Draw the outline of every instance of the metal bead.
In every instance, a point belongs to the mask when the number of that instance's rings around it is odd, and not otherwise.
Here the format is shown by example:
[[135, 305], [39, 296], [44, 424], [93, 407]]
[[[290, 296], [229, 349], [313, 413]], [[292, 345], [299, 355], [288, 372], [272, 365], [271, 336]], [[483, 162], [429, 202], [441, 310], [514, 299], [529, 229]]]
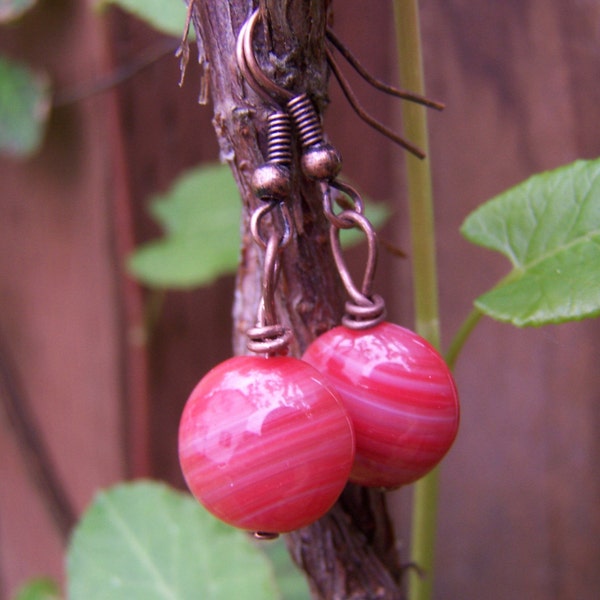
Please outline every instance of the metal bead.
[[309, 147], [304, 150], [301, 159], [302, 170], [308, 178], [316, 180], [324, 180], [328, 181], [334, 179], [340, 171], [342, 166], [342, 161], [340, 153], [331, 145], [327, 143], [323, 143], [318, 145]]
[[291, 179], [289, 168], [285, 165], [272, 162], [267, 162], [256, 169], [253, 174], [251, 182], [253, 193], [259, 198], [263, 200], [284, 200], [290, 195]]

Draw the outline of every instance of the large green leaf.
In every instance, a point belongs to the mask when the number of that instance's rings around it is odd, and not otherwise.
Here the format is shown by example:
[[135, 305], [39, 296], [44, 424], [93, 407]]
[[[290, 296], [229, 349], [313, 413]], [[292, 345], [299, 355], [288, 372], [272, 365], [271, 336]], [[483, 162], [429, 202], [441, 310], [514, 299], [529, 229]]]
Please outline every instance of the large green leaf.
[[182, 0], [97, 0], [96, 5], [100, 10], [108, 5], [112, 4], [116, 5], [140, 18], [159, 31], [178, 38], [182, 38], [186, 17], [186, 6]]
[[70, 600], [270, 600], [278, 598], [270, 562], [254, 545], [247, 535], [216, 520], [188, 495], [177, 492], [162, 484], [144, 481], [120, 485], [99, 494], [75, 530], [67, 555], [68, 595]]
[[17, 19], [19, 17], [35, 5], [37, 0], [0, 0], [0, 23], [7, 22]]
[[[164, 237], [144, 244], [131, 255], [128, 262], [129, 271], [141, 282], [151, 287], [162, 288], [189, 289], [208, 284], [223, 275], [234, 273], [238, 264], [240, 240], [240, 217], [241, 213], [239, 193], [229, 167], [225, 165], [211, 165], [190, 170], [178, 179], [166, 194], [152, 199], [149, 211], [165, 231]], [[367, 215], [376, 226], [385, 221], [390, 211], [382, 204], [368, 203]], [[343, 241], [347, 246], [365, 239], [358, 230], [343, 231]]]
[[518, 326], [536, 326], [586, 318], [600, 314], [600, 160], [582, 161], [534, 176], [483, 205], [471, 214], [464, 222], [461, 231], [466, 238], [477, 244], [500, 252], [511, 260], [514, 269], [496, 287], [476, 300], [476, 306], [484, 313], [498, 320], [510, 322]]
[[49, 80], [44, 74], [35, 73], [28, 68], [0, 56], [0, 153], [21, 157], [29, 156], [38, 149], [41, 143], [51, 105]]
[[28, 582], [18, 590], [14, 600], [60, 600], [60, 591], [58, 585], [52, 580], [48, 578], [38, 578]]
[[150, 212], [165, 230], [165, 236], [142, 246], [131, 255], [128, 265], [130, 272], [140, 281], [152, 287], [188, 289], [208, 284], [218, 277], [235, 271], [238, 260], [241, 205], [237, 188], [229, 168], [223, 165], [213, 165], [192, 170], [181, 176], [164, 196], [155, 197], [150, 204]]

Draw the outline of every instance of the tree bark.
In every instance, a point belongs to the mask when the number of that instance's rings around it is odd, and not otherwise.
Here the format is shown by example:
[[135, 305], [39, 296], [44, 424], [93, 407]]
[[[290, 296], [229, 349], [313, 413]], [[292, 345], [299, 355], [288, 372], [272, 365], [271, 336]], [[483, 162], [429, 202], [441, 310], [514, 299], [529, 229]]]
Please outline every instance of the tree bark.
[[[256, 5], [249, 0], [230, 0], [226, 2], [204, 2], [193, 0], [192, 20], [198, 39], [199, 56], [215, 110], [213, 122], [220, 146], [221, 158], [231, 166], [242, 197], [242, 243], [234, 309], [234, 350], [236, 354], [247, 353], [245, 331], [254, 325], [261, 292], [262, 256], [249, 231], [249, 217], [260, 202], [251, 191], [250, 181], [253, 171], [265, 161], [266, 119], [272, 108], [245, 83], [237, 67], [235, 53], [237, 33]], [[341, 499], [327, 515], [312, 525], [287, 536], [288, 547], [296, 563], [306, 572], [315, 599], [401, 599], [400, 574], [392, 530], [382, 493], [348, 484]], [[292, 165], [293, 176], [295, 237], [280, 258], [281, 269], [276, 300], [278, 315], [282, 323], [294, 332], [290, 353], [298, 357], [315, 337], [339, 323], [346, 297], [337, 273], [328, 242], [328, 224], [322, 212], [322, 199], [317, 185], [301, 177], [298, 165]], [[325, 52], [325, 31], [330, 14], [330, 0], [260, 0], [263, 18], [256, 28], [256, 55], [265, 72], [280, 85], [295, 93], [307, 92], [322, 110], [326, 106], [328, 73]]]

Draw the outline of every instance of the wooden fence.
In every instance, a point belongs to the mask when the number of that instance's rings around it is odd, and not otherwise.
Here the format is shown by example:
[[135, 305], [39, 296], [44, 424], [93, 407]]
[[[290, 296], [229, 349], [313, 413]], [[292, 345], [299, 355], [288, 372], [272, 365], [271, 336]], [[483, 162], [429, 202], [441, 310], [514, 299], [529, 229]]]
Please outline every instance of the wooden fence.
[[[175, 176], [199, 162], [218, 159], [209, 108], [197, 106], [198, 74], [192, 60], [184, 89], [177, 87], [178, 63], [170, 53], [118, 87], [55, 109], [42, 153], [25, 163], [2, 159], [0, 166], [0, 327], [3, 373], [13, 381], [12, 393], [27, 401], [51, 462], [77, 512], [83, 510], [97, 489], [127, 477], [152, 475], [181, 486], [175, 448], [176, 429], [182, 404], [198, 377], [229, 354], [233, 282], [227, 277], [208, 289], [168, 294], [151, 340], [143, 337], [143, 302], [149, 298], [123, 274], [123, 256], [132, 246], [159, 233], [144, 211], [149, 195], [166, 189]], [[593, 599], [600, 596], [600, 368], [600, 325], [597, 320], [536, 330], [520, 330], [485, 320], [475, 333], [456, 367], [463, 409], [461, 434], [443, 467], [436, 600]], [[443, 114], [430, 114], [431, 149], [437, 212], [443, 336], [447, 342], [469, 310], [471, 301], [506, 272], [507, 263], [490, 253], [469, 246], [457, 233], [461, 221], [478, 204], [536, 172], [600, 154], [600, 3], [592, 1], [527, 0], [492, 3], [422, 0], [422, 19], [429, 95], [448, 104]], [[166, 40], [118, 10], [103, 18], [93, 13], [88, 2], [42, 3], [17, 30], [1, 30], [0, 48], [50, 71], [59, 92], [99, 78]], [[6, 411], [0, 409], [0, 597], [8, 598], [25, 578], [42, 574], [63, 577], [63, 542], [27, 465]], [[396, 210], [382, 236], [408, 249], [402, 153], [359, 122], [332, 83], [332, 103], [325, 123], [330, 137], [343, 153], [345, 173], [370, 197], [387, 200]], [[394, 44], [390, 3], [335, 2], [335, 29], [375, 75], [395, 82]], [[411, 325], [410, 263], [383, 253], [377, 287], [386, 297], [395, 321]], [[386, 122], [400, 128], [398, 104], [352, 80], [365, 106]], [[406, 541], [409, 492], [391, 494], [401, 541]]]

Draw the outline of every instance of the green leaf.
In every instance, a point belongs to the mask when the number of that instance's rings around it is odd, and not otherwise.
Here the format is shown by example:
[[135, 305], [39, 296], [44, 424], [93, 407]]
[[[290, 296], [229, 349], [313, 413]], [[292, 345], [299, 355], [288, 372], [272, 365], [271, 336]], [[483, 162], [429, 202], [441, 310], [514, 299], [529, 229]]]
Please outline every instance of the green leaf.
[[9, 22], [18, 18], [26, 12], [36, 4], [36, 0], [0, 0], [0, 23]]
[[254, 545], [247, 534], [223, 524], [207, 513], [191, 496], [177, 492], [160, 483], [141, 481], [117, 486], [99, 494], [76, 528], [67, 554], [68, 596], [70, 600], [253, 600], [272, 600], [278, 598], [269, 561]]
[[[150, 212], [165, 231], [165, 236], [142, 245], [129, 257], [127, 270], [141, 282], [151, 287], [162, 288], [189, 289], [209, 284], [221, 276], [234, 273], [238, 265], [240, 241], [240, 217], [241, 213], [239, 193], [229, 167], [225, 165], [209, 165], [190, 170], [179, 178], [165, 195], [153, 198], [150, 204]], [[366, 215], [376, 226], [384, 222], [389, 215], [389, 210], [382, 204], [367, 203]], [[364, 237], [360, 231], [346, 229], [342, 232], [342, 243], [349, 245], [362, 241]]]
[[133, 253], [128, 262], [129, 271], [139, 280], [152, 287], [187, 289], [210, 283], [218, 277], [235, 271], [238, 263], [241, 207], [238, 190], [229, 168], [224, 165], [212, 165], [191, 170], [179, 178], [164, 196], [155, 197], [150, 204], [150, 212], [165, 230], [165, 237], [143, 245]]
[[183, 36], [186, 17], [186, 6], [183, 0], [97, 0], [96, 4], [97, 8], [101, 10], [111, 4], [116, 5], [143, 20], [160, 32], [179, 38]]
[[60, 591], [57, 583], [50, 579], [44, 577], [34, 579], [28, 582], [18, 590], [14, 600], [60, 600]]
[[29, 156], [37, 150], [41, 143], [51, 105], [49, 80], [44, 74], [35, 73], [29, 69], [5, 58], [0, 56], [0, 153], [21, 157]]
[[518, 326], [536, 326], [592, 317], [600, 314], [600, 160], [582, 161], [534, 176], [483, 205], [471, 214], [464, 222], [461, 231], [466, 238], [476, 244], [501, 252], [512, 262], [513, 270], [496, 287], [476, 300], [476, 306], [484, 313], [498, 320], [510, 322]]

